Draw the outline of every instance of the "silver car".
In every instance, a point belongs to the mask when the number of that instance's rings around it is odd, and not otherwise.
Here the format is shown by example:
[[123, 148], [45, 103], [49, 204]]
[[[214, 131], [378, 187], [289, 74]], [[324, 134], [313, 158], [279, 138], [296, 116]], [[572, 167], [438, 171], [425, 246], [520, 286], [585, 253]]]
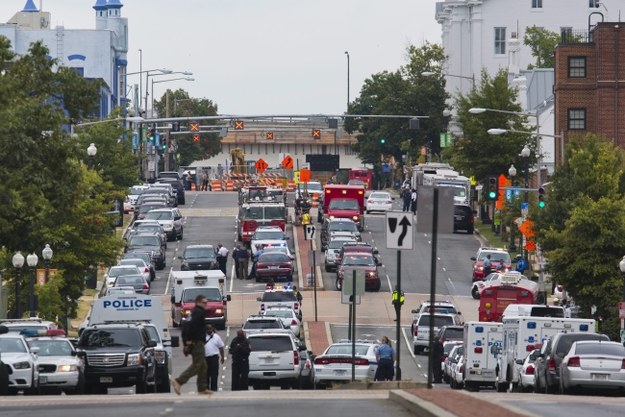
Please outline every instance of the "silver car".
[[585, 388], [591, 388], [604, 390], [609, 389], [625, 389], [625, 348], [622, 343], [606, 341], [579, 341], [573, 343], [568, 353], [564, 358], [560, 366], [560, 390], [561, 394], [567, 394], [576, 389]]
[[[352, 343], [348, 340], [331, 344], [322, 354], [315, 357], [314, 362], [314, 378], [316, 386], [321, 387], [328, 386], [335, 382], [350, 382], [352, 377], [351, 371], [352, 367]], [[359, 381], [370, 380], [374, 379], [377, 368], [375, 349], [376, 344], [373, 340], [369, 342], [355, 342], [355, 380]]]
[[112, 287], [126, 287], [130, 286], [134, 288], [137, 294], [143, 294], [148, 295], [150, 292], [150, 286], [149, 281], [145, 279], [142, 275], [138, 274], [139, 275], [122, 275], [117, 277]]
[[75, 349], [69, 340], [64, 337], [55, 337], [45, 336], [43, 337], [28, 337], [26, 340], [31, 348], [35, 347], [39, 349], [36, 360], [39, 371], [39, 386], [42, 391], [63, 391], [69, 394], [80, 394], [84, 393], [85, 384], [84, 377], [84, 365], [82, 360], [76, 356]]
[[325, 271], [328, 272], [336, 270], [341, 249], [345, 243], [350, 242], [357, 242], [356, 238], [352, 236], [341, 236], [335, 238], [330, 241], [326, 247], [325, 256]]

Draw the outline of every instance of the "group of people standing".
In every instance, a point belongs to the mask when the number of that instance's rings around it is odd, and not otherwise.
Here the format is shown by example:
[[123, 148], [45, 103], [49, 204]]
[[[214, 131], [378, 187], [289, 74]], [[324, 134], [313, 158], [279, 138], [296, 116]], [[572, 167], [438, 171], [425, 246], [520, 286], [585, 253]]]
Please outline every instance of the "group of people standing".
[[417, 205], [417, 192], [415, 188], [410, 188], [410, 185], [405, 185], [402, 189], [400, 195], [403, 201], [403, 212], [413, 211], [411, 212], [416, 215]]
[[[237, 279], [247, 280], [255, 278], [256, 267], [256, 263], [258, 259], [263, 252], [263, 248], [261, 245], [257, 245], [254, 252], [248, 249], [241, 244], [237, 244], [231, 255], [234, 262], [235, 270], [235, 274]], [[220, 242], [216, 249], [217, 261], [220, 269], [226, 276], [227, 262], [229, 251]], [[250, 260], [252, 260], [251, 272], [249, 266]]]

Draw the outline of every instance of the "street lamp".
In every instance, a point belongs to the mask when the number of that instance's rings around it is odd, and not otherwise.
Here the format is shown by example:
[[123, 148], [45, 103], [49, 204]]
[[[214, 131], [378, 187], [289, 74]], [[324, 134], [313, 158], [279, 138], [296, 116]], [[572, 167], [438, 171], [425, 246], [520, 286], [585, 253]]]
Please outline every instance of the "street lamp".
[[30, 317], [37, 317], [36, 307], [35, 284], [35, 269], [38, 263], [38, 256], [34, 253], [32, 253], [27, 256], [26, 260], [31, 272], [30, 278], [29, 293], [30, 291], [29, 298], [29, 303]]
[[22, 315], [21, 308], [20, 296], [21, 278], [21, 270], [24, 264], [25, 259], [23, 255], [18, 251], [13, 255], [12, 260], [13, 267], [15, 268], [15, 310], [14, 319], [20, 319]]
[[349, 113], [350, 93], [350, 56], [348, 51], [344, 51], [347, 58], [347, 113]]
[[42, 251], [42, 256], [44, 260], [45, 272], [45, 283], [47, 284], [49, 277], [49, 263], [53, 255], [53, 251], [49, 244], [46, 244], [43, 250]]
[[[516, 251], [516, 247], [514, 237], [514, 225], [513, 220], [511, 215], [510, 234], [510, 238], [509, 251]], [[516, 167], [512, 164], [511, 164], [508, 170], [508, 174], [509, 174], [511, 181], [511, 185], [513, 182], [513, 178], [517, 175], [517, 171]]]
[[438, 74], [445, 77], [452, 77], [464, 79], [471, 80], [472, 84], [472, 88], [475, 89], [475, 77], [474, 75], [470, 76], [458, 75], [455, 74], [441, 73], [429, 71], [424, 71], [420, 74], [425, 77], [430, 77], [434, 76]]
[[149, 79], [152, 76], [171, 75], [176, 74], [180, 74], [188, 76], [193, 75], [193, 73], [188, 71], [176, 71], [166, 70], [166, 72], [165, 72], [161, 70], [161, 74], [150, 74], [150, 71], [147, 71], [146, 78], [146, 83], [145, 88], [146, 86], [145, 103], [145, 114], [147, 118], [148, 93], [148, 89]]
[[94, 143], [91, 143], [87, 149], [87, 153], [89, 158], [89, 168], [93, 170], [94, 166], [95, 157], [97, 153], [97, 148]]
[[190, 77], [180, 77], [176, 78], [163, 80], [158, 80], [156, 81], [152, 80], [151, 87], [151, 93], [150, 93], [152, 97], [151, 104], [151, 110], [152, 112], [151, 114], [153, 117], [154, 113], [154, 96], [153, 92], [154, 84], [162, 83], [167, 82], [171, 82], [180, 80], [191, 81], [195, 81], [195, 79]]

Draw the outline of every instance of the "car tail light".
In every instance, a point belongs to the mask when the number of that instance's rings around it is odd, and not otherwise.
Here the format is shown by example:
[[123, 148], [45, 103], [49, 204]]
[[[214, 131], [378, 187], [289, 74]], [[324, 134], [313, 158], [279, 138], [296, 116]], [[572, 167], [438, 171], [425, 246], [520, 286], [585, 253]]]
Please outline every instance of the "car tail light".
[[625, 369], [625, 358], [624, 360], [623, 358], [622, 363], [621, 369]]
[[580, 358], [575, 356], [569, 358], [567, 364], [568, 367], [580, 367]]
[[464, 364], [462, 364], [459, 369], [459, 371], [461, 374], [464, 373]]
[[144, 290], [149, 290], [149, 286], [148, 284], [144, 284], [143, 287]]
[[291, 322], [292, 327], [293, 326], [298, 324], [296, 320], [294, 318]]
[[294, 355], [293, 359], [294, 361], [294, 365], [299, 365], [299, 353], [297, 351], [293, 351], [293, 355]]
[[144, 270], [144, 272], [150, 272], [150, 269], [147, 267], [145, 267]]
[[413, 335], [416, 337], [418, 334], [418, 325], [417, 327], [415, 324], [414, 329]]
[[478, 354], [482, 354], [483, 352], [483, 348], [481, 347], [475, 347], [474, 349], [474, 353]]
[[363, 358], [356, 358], [354, 362], [355, 365], [358, 366], [365, 366], [369, 365], [369, 361], [367, 359]]
[[532, 365], [528, 365], [528, 366], [525, 371], [525, 374], [528, 375], [534, 375], [535, 371], [534, 367]]
[[551, 358], [548, 363], [548, 367], [550, 372], [555, 372], [555, 366], [556, 368], [555, 359], [553, 358]]
[[299, 309], [299, 303], [294, 303], [294, 305], [293, 309], [296, 311], [300, 310]]

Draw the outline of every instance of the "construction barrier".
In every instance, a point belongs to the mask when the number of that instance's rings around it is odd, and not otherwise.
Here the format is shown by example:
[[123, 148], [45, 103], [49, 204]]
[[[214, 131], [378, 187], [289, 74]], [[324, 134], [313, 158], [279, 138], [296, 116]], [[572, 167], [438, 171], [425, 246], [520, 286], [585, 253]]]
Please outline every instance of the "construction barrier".
[[213, 180], [212, 182], [211, 180], [211, 190], [214, 191], [223, 191], [221, 181], [217, 180]]
[[318, 207], [319, 205], [319, 194], [317, 193], [312, 193], [312, 201], [311, 203], [312, 207]]
[[290, 192], [296, 191], [295, 190], [296, 186], [295, 181], [291, 180], [288, 180], [287, 185], [287, 191]]
[[196, 191], [196, 186], [195, 182], [191, 182], [191, 186], [190, 189], [191, 187], [190, 191]]
[[225, 191], [234, 191], [234, 181], [232, 180], [226, 180], [225, 183]]

